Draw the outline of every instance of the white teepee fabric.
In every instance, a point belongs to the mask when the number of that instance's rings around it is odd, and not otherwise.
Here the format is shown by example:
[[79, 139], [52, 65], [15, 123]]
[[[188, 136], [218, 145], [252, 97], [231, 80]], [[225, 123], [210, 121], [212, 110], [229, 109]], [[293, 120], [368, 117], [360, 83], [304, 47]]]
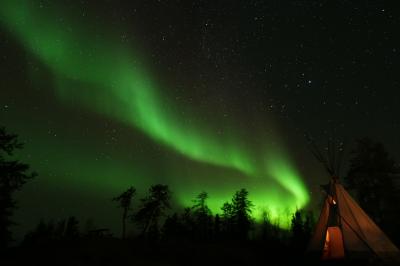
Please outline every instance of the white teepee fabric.
[[[400, 254], [398, 249], [389, 239], [385, 234], [360, 207], [339, 182], [332, 181], [331, 186], [331, 193], [327, 197], [325, 201], [313, 236], [308, 247], [308, 251], [314, 253], [322, 253], [325, 242], [327, 227], [332, 226], [332, 222], [341, 229], [343, 240], [343, 248], [347, 257], [363, 257], [373, 254], [384, 260], [399, 260]], [[337, 209], [333, 212], [333, 207]]]

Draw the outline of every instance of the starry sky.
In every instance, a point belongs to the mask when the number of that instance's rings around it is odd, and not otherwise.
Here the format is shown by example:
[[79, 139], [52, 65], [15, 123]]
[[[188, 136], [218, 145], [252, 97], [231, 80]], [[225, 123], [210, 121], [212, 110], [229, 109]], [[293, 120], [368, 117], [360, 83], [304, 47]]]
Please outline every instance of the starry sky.
[[296, 208], [316, 206], [320, 195], [318, 185], [327, 180], [327, 176], [307, 149], [304, 135], [309, 134], [322, 144], [330, 137], [340, 138], [351, 146], [355, 139], [367, 136], [383, 142], [394, 157], [399, 158], [400, 97], [399, 88], [399, 15], [397, 10], [381, 1], [334, 1], [155, 1], [5, 1], [0, 4], [0, 123], [19, 135], [26, 148], [17, 154], [18, 158], [29, 163], [40, 175], [18, 194], [20, 208], [15, 217], [22, 231], [31, 228], [40, 218], [49, 219], [76, 215], [83, 221], [91, 217], [98, 226], [118, 231], [119, 213], [110, 199], [131, 185], [137, 187], [141, 198], [150, 185], [158, 183], [168, 184], [173, 192], [174, 207], [188, 205], [200, 191], [208, 191], [210, 208], [215, 212], [241, 187], [247, 188], [255, 205], [254, 213], [257, 218], [265, 208], [285, 227], [291, 212]]

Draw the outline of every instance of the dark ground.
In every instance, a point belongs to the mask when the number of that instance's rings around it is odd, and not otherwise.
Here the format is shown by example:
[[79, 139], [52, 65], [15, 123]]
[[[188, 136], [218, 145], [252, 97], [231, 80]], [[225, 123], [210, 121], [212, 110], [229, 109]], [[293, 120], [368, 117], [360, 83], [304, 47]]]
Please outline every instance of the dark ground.
[[129, 240], [123, 241], [119, 239], [109, 238], [92, 239], [88, 238], [73, 242], [61, 242], [32, 247], [23, 246], [12, 248], [0, 259], [0, 265], [4, 266], [13, 265], [127, 265], [144, 265], [148, 266], [157, 265], [230, 265], [346, 265], [384, 265], [365, 261], [359, 261], [316, 263], [305, 259], [303, 254], [283, 245], [273, 245], [269, 246], [260, 242], [248, 242], [242, 245], [237, 242], [215, 243], [182, 243], [178, 244], [170, 243], [145, 244]]

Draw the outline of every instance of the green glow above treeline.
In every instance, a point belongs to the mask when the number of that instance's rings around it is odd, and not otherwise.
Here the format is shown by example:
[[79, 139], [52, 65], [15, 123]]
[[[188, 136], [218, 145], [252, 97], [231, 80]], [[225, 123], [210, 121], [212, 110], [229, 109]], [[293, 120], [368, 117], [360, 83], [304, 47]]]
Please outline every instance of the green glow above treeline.
[[[306, 205], [309, 199], [306, 188], [299, 174], [292, 163], [283, 145], [279, 144], [272, 149], [255, 151], [247, 147], [246, 141], [235, 136], [232, 129], [229, 137], [218, 136], [209, 125], [198, 123], [188, 123], [187, 117], [181, 116], [180, 108], [162, 92], [169, 88], [164, 88], [144, 64], [138, 50], [114, 40], [111, 33], [105, 32], [100, 36], [94, 36], [88, 28], [78, 23], [72, 23], [73, 19], [60, 21], [36, 7], [29, 1], [2, 1], [1, 12], [1, 22], [29, 53], [44, 63], [53, 74], [55, 83], [54, 88], [59, 99], [66, 105], [79, 102], [82, 107], [130, 126], [135, 130], [139, 130], [156, 143], [193, 161], [238, 172], [243, 180], [234, 179], [211, 183], [209, 205], [214, 212], [218, 212], [223, 203], [230, 199], [236, 189], [243, 187], [247, 188], [256, 207], [254, 215], [259, 218], [265, 206], [274, 218], [287, 222], [289, 213]], [[190, 200], [201, 190], [207, 190], [207, 186], [202, 183], [202, 177], [193, 173], [193, 177], [179, 175], [179, 169], [165, 174], [165, 183], [171, 183], [171, 188], [182, 204], [190, 204]], [[77, 175], [84, 180], [86, 172], [93, 172], [94, 168], [104, 166], [82, 165], [83, 171], [79, 173], [71, 170], [73, 175]], [[59, 163], [46, 170], [54, 172], [64, 168], [74, 168], [65, 163], [64, 158], [60, 158]], [[98, 183], [105, 182], [110, 183], [110, 179], [100, 170], [96, 177]], [[114, 161], [112, 169], [123, 172], [125, 167]], [[140, 183], [140, 178], [147, 178], [137, 172], [131, 184]], [[80, 148], [73, 152], [81, 155], [87, 154], [86, 158], [90, 157], [90, 151], [84, 151]], [[126, 183], [120, 181], [114, 176], [114, 182], [119, 187]], [[278, 138], [274, 136], [275, 143], [280, 143]], [[62, 182], [70, 182], [67, 176]]]

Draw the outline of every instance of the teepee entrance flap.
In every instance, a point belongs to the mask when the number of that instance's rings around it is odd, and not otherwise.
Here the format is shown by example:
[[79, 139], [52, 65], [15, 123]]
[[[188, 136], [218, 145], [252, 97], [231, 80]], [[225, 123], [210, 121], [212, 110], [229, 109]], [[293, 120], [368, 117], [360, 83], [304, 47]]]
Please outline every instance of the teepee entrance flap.
[[344, 258], [345, 253], [344, 252], [343, 240], [341, 228], [337, 226], [332, 226], [327, 228], [326, 233], [325, 240], [322, 257], [323, 260], [337, 259], [341, 259]]

